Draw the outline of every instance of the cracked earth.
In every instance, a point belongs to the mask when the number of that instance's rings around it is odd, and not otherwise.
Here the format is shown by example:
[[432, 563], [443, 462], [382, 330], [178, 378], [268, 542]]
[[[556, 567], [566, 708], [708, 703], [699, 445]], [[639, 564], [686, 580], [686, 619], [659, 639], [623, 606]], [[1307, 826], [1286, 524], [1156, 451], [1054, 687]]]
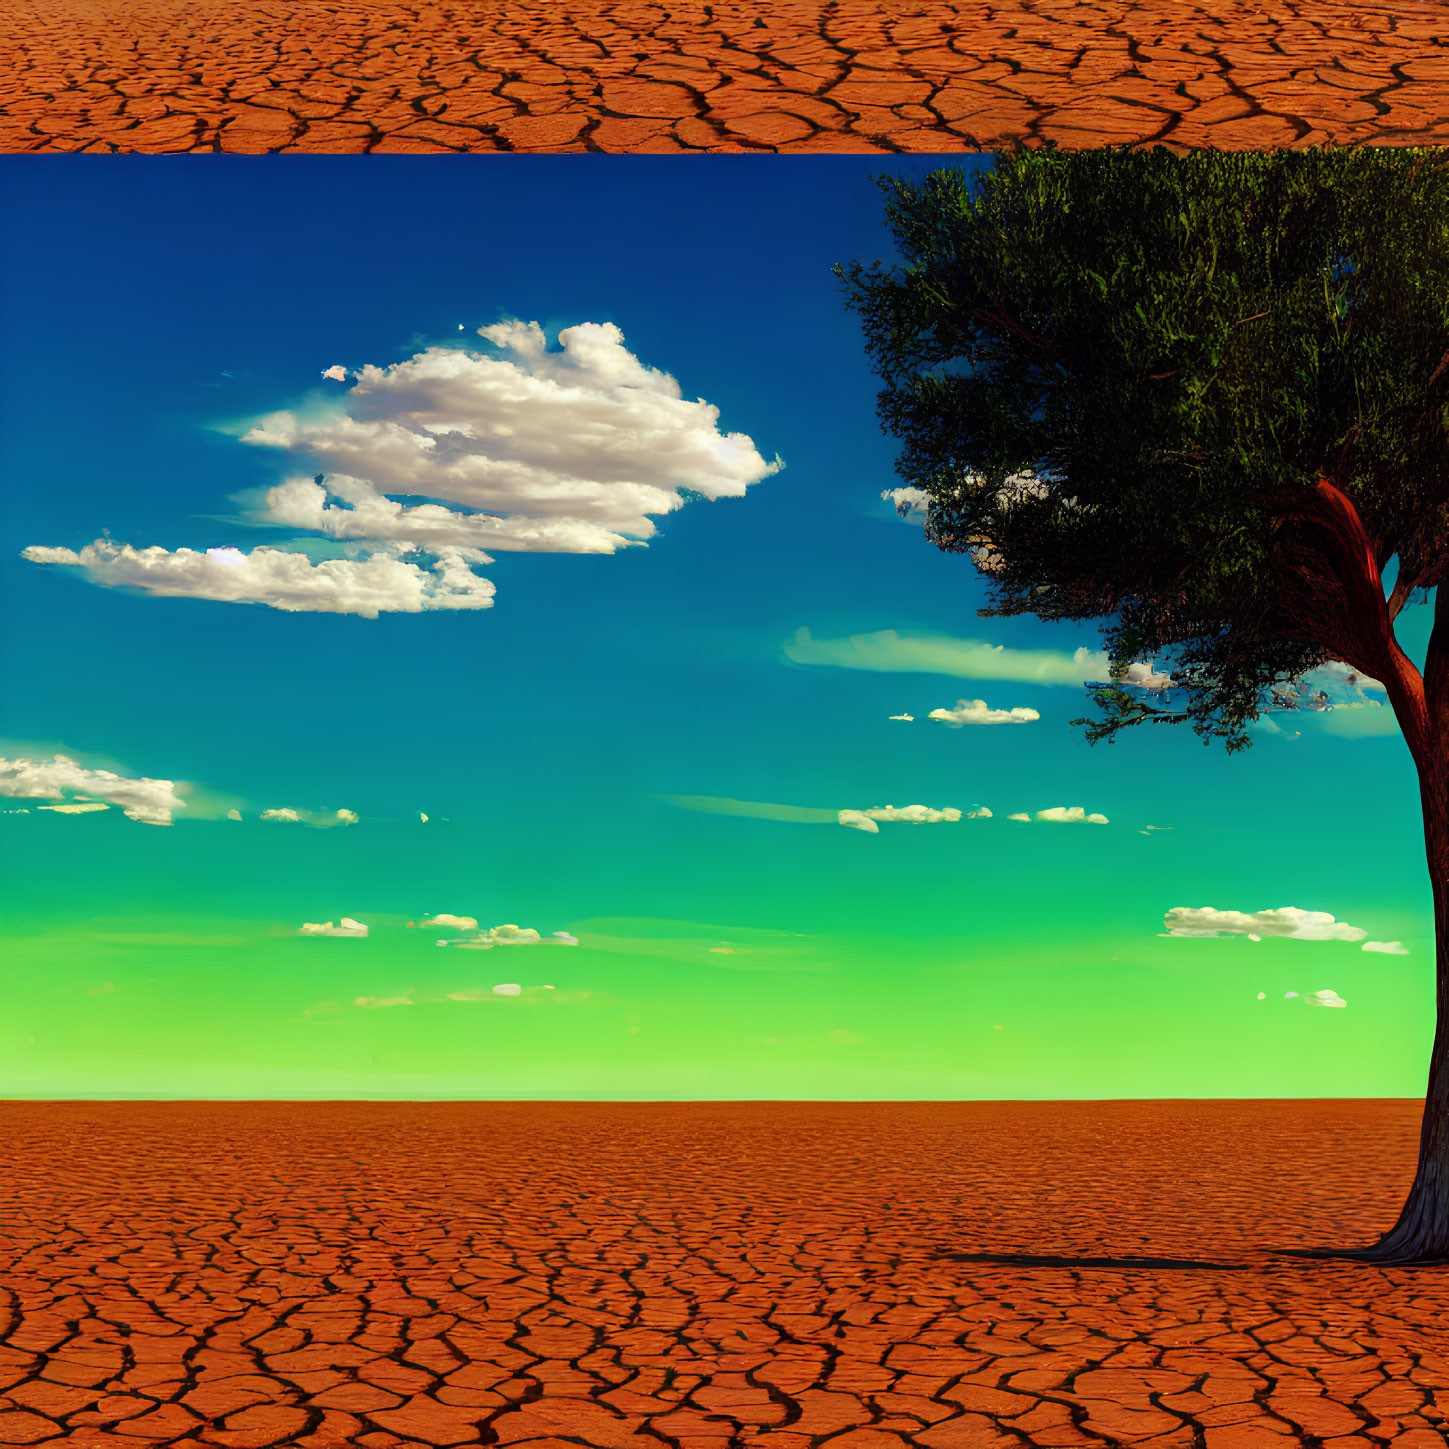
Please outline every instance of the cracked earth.
[[1177, 146], [1449, 141], [1449, 44], [1443, 0], [949, 0], [820, 0], [711, 4], [701, 0], [515, 0], [501, 6], [386, 0], [11, 0], [0, 48], [0, 150], [203, 151], [959, 151], [1046, 140], [1074, 146], [1160, 139]]
[[114, 1446], [512, 1446], [605, 1449], [867, 1449], [1011, 1446], [1442, 1446], [1449, 1401], [1449, 1267], [1378, 1268], [1286, 1257], [1272, 1250], [1367, 1241], [1394, 1216], [1412, 1163], [1419, 1104], [1399, 1102], [957, 1104], [4, 1104], [0, 1178], [0, 1444]]

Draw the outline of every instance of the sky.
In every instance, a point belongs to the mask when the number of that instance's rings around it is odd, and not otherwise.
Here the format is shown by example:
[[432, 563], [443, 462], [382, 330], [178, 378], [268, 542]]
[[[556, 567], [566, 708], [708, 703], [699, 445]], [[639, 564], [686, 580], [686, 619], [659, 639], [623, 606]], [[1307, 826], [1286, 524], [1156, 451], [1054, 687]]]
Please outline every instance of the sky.
[[[0, 1095], [15, 1097], [858, 1099], [1415, 1096], [1422, 1093], [1433, 1021], [1432, 918], [1413, 768], [1379, 691], [1330, 672], [1320, 679], [1335, 709], [1272, 715], [1234, 757], [1178, 728], [1142, 729], [1091, 748], [1070, 725], [1103, 670], [1098, 626], [977, 617], [986, 593], [971, 564], [928, 543], [873, 413], [876, 385], [831, 265], [892, 255], [873, 175], [931, 170], [929, 157], [503, 157], [9, 158], [0, 165], [14, 225], [0, 234], [0, 534]], [[1404, 646], [1421, 660], [1431, 611], [1415, 605], [1399, 621]]]

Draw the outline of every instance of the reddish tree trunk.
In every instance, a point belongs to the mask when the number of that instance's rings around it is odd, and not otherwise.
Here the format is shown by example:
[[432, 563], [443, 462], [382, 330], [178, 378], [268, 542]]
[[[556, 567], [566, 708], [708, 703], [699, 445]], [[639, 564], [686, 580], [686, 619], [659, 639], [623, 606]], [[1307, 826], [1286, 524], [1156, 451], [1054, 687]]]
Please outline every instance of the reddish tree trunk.
[[[1440, 584], [1436, 593], [1434, 626], [1422, 675], [1408, 658], [1394, 636], [1394, 616], [1384, 595], [1376, 550], [1350, 497], [1326, 478], [1317, 484], [1310, 508], [1327, 533], [1345, 608], [1338, 622], [1339, 638], [1323, 640], [1331, 650], [1347, 645], [1357, 664], [1382, 681], [1419, 774], [1427, 859], [1434, 905], [1436, 952], [1436, 1023], [1416, 1174], [1397, 1223], [1371, 1247], [1342, 1255], [1378, 1262], [1407, 1262], [1449, 1257], [1449, 592], [1449, 583]], [[1409, 589], [1394, 589], [1398, 607]]]
[[1432, 757], [1419, 759], [1427, 851], [1434, 906], [1436, 942], [1436, 992], [1437, 1025], [1432, 1050], [1416, 1174], [1397, 1223], [1363, 1255], [1376, 1262], [1417, 1261], [1449, 1257], [1449, 764], [1439, 751], [1431, 751]]

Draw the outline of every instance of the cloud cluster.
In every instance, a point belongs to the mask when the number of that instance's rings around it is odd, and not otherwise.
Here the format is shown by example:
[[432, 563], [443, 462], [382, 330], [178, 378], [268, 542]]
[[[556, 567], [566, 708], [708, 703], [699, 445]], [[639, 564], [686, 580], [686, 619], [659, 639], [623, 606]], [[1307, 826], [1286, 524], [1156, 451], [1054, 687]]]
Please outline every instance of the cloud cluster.
[[78, 567], [96, 584], [133, 588], [152, 595], [257, 604], [288, 612], [323, 612], [375, 618], [381, 613], [481, 609], [493, 604], [494, 584], [470, 571], [470, 559], [457, 549], [442, 551], [427, 568], [380, 550], [359, 558], [313, 560], [304, 553], [262, 546], [248, 552], [235, 548], [189, 549], [139, 548], [102, 538], [79, 549], [30, 546], [21, 555], [34, 562]]
[[953, 728], [968, 724], [988, 725], [1037, 721], [1041, 718], [1038, 711], [1024, 707], [1005, 709], [990, 708], [983, 699], [968, 700], [962, 699], [952, 708], [938, 708], [930, 711], [928, 719], [944, 722]]
[[342, 917], [339, 923], [335, 925], [330, 920], [324, 923], [304, 923], [298, 930], [297, 934], [309, 936], [351, 937], [357, 938], [366, 937], [369, 933], [369, 928], [364, 924], [352, 918]]
[[1178, 937], [1215, 937], [1240, 935], [1256, 941], [1268, 936], [1303, 940], [1356, 942], [1364, 940], [1368, 933], [1362, 929], [1337, 920], [1329, 913], [1286, 907], [1248, 913], [1205, 907], [1196, 908], [1176, 907], [1166, 911], [1164, 935]]
[[961, 810], [951, 807], [936, 809], [917, 804], [904, 807], [874, 807], [864, 810], [842, 809], [837, 814], [838, 823], [849, 828], [857, 829], [870, 833], [879, 833], [879, 821], [917, 824], [960, 821], [963, 817]]
[[348, 557], [311, 558], [304, 544], [293, 548], [140, 548], [101, 538], [78, 549], [33, 545], [22, 552], [32, 562], [80, 568], [92, 582], [158, 595], [257, 604], [282, 610], [360, 615], [490, 608], [495, 586], [473, 570], [491, 561], [488, 550], [609, 554], [655, 536], [655, 518], [681, 508], [687, 498], [734, 498], [784, 465], [764, 459], [748, 435], [720, 431], [718, 409], [701, 398], [686, 399], [673, 376], [640, 363], [613, 324], [586, 323], [563, 329], [553, 350], [539, 324], [512, 321], [478, 329], [488, 352], [434, 346], [393, 365], [322, 369], [325, 380], [353, 385], [328, 404], [272, 413], [253, 422], [241, 441], [276, 450], [308, 467], [268, 490], [251, 517], [256, 524], [298, 529], [348, 544]]
[[983, 641], [934, 636], [905, 637], [892, 629], [834, 639], [816, 639], [803, 626], [781, 646], [787, 658], [796, 663], [880, 672], [913, 672], [1048, 685], [1081, 685], [1088, 679], [1103, 677], [1109, 665], [1106, 654], [1081, 647], [1070, 653], [1052, 649], [1019, 649], [991, 645]]
[[79, 793], [119, 807], [127, 818], [144, 824], [171, 825], [174, 812], [185, 808], [174, 781], [144, 777], [130, 778], [108, 770], [86, 768], [68, 756], [58, 754], [45, 758], [0, 759], [0, 796], [28, 799], [61, 799], [69, 793]]

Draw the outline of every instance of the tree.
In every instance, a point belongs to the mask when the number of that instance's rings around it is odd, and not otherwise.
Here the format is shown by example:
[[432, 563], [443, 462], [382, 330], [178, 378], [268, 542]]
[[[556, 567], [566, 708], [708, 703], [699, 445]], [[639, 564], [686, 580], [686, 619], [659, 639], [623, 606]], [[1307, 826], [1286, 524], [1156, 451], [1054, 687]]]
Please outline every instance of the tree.
[[[880, 181], [901, 263], [836, 267], [880, 378], [881, 425], [901, 443], [900, 475], [926, 495], [926, 533], [941, 549], [967, 553], [987, 581], [990, 614], [1101, 620], [1115, 679], [1094, 689], [1100, 712], [1086, 730], [1092, 744], [1139, 723], [1188, 723], [1204, 738], [1240, 750], [1257, 715], [1306, 671], [1333, 660], [1382, 682], [1418, 771], [1437, 931], [1437, 1019], [1417, 1174], [1397, 1224], [1371, 1247], [1345, 1254], [1385, 1263], [1449, 1255], [1449, 605], [1442, 584], [1449, 569], [1449, 153], [1389, 147], [1249, 153], [1035, 149], [995, 155], [992, 168]], [[1177, 710], [1146, 704], [1120, 683], [1129, 662], [1166, 655], [1188, 702]], [[1422, 675], [1397, 644], [1393, 622], [1414, 593], [1435, 591], [1433, 633]]]

